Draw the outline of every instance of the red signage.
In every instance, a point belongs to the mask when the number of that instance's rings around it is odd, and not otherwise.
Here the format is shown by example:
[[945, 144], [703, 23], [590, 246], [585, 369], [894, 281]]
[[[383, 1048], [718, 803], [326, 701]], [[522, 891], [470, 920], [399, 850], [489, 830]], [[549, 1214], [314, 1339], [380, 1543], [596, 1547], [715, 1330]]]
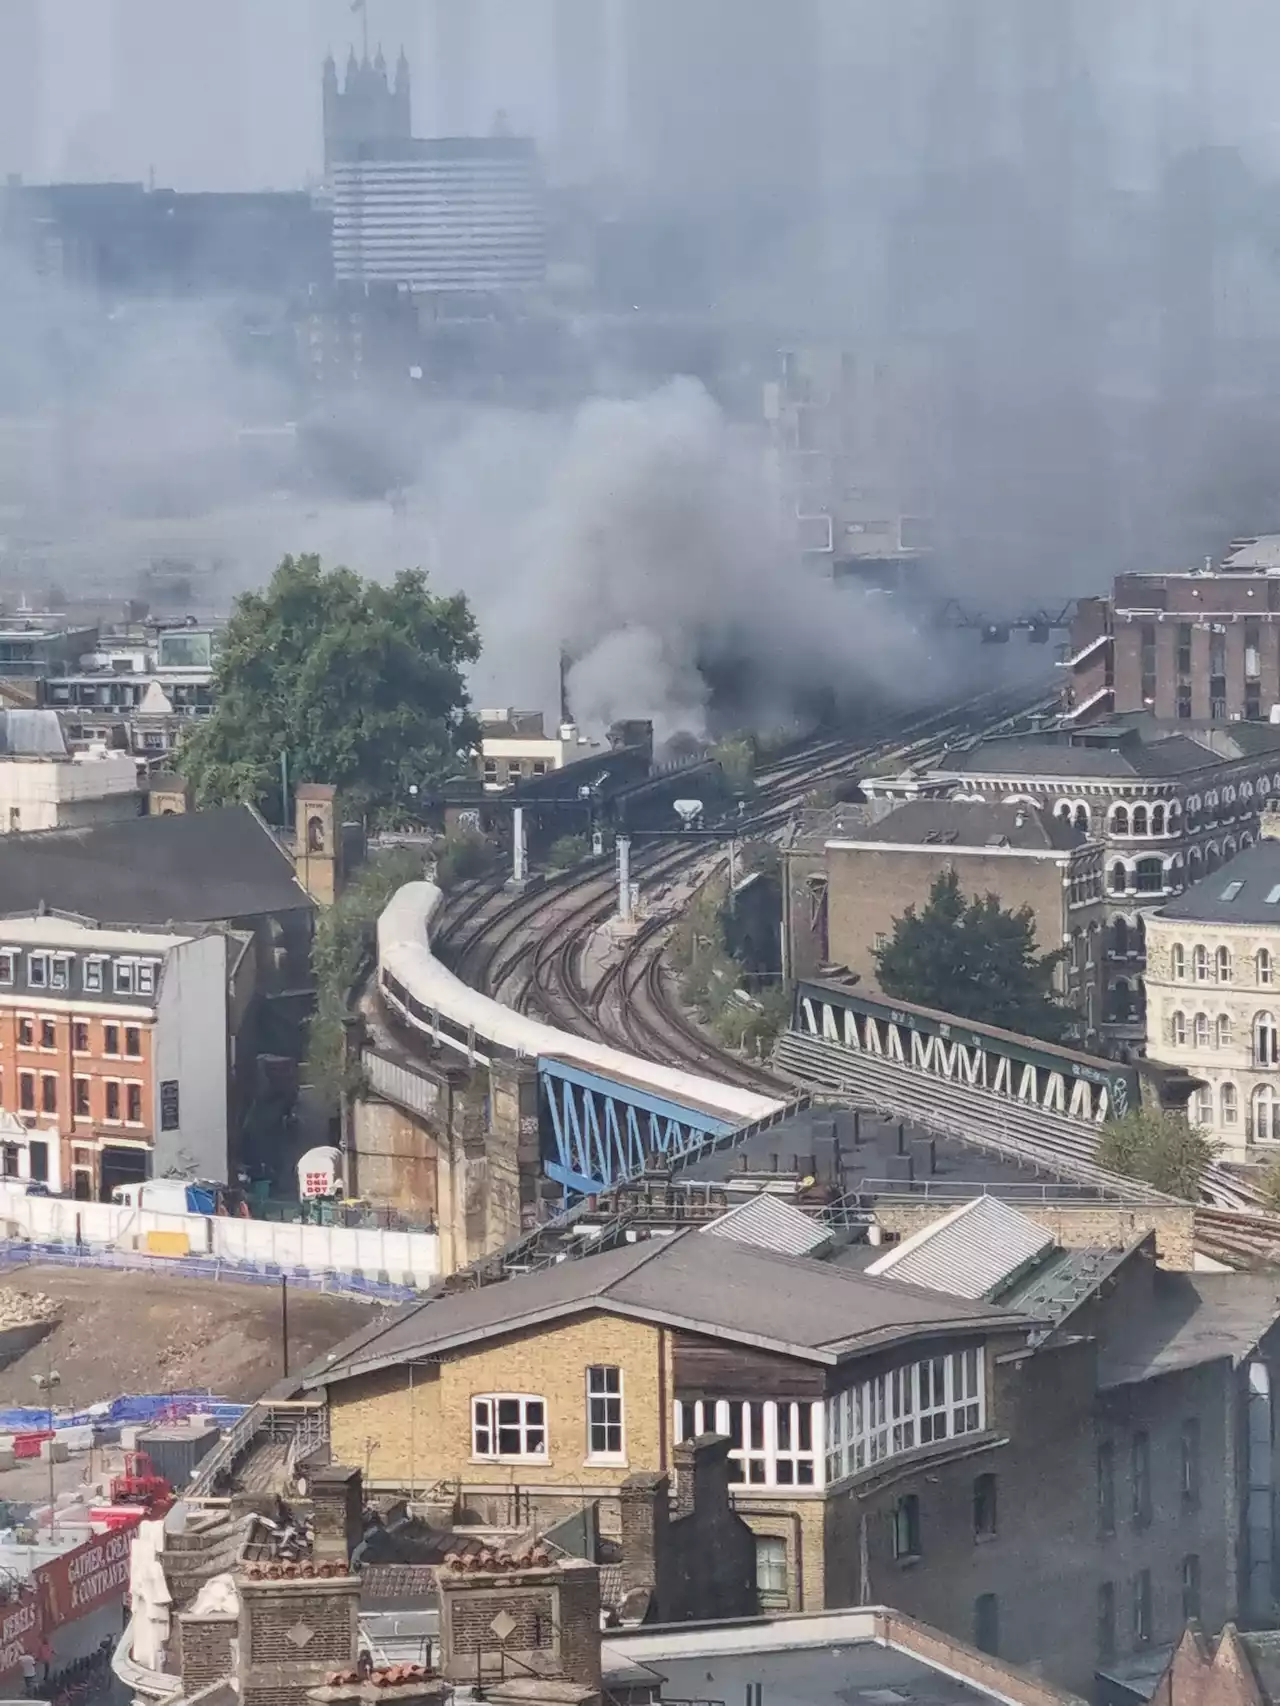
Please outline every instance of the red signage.
[[48, 1636], [63, 1624], [78, 1621], [112, 1600], [122, 1600], [128, 1588], [131, 1550], [136, 1526], [135, 1522], [110, 1533], [96, 1537], [58, 1558], [37, 1566], [32, 1574], [44, 1605], [44, 1630]]
[[18, 1671], [24, 1656], [38, 1657], [43, 1646], [44, 1634], [39, 1596], [33, 1591], [23, 1590], [20, 1599], [0, 1607], [0, 1677], [5, 1679]]

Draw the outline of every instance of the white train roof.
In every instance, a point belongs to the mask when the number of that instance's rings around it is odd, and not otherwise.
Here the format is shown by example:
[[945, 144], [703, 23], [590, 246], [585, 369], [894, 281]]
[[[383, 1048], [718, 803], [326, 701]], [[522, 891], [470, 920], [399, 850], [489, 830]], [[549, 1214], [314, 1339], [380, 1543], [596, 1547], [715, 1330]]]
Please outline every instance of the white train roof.
[[423, 881], [407, 884], [394, 895], [379, 917], [377, 932], [379, 969], [388, 973], [421, 1004], [507, 1050], [528, 1056], [550, 1056], [689, 1105], [704, 1108], [736, 1122], [750, 1123], [775, 1113], [786, 1104], [712, 1079], [655, 1064], [624, 1051], [590, 1041], [525, 1016], [471, 988], [438, 961], [430, 948], [430, 924], [444, 896], [436, 885]]

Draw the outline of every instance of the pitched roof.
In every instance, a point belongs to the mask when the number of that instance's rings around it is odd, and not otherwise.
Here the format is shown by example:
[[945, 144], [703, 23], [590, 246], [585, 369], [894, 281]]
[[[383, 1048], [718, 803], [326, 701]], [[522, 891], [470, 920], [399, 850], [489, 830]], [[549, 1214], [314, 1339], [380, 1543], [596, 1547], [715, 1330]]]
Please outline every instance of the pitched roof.
[[1230, 761], [1187, 735], [1171, 735], [1144, 741], [1134, 733], [1117, 732], [1113, 744], [1066, 743], [1057, 737], [995, 737], [979, 742], [964, 752], [949, 754], [944, 764], [947, 771], [998, 776], [1018, 775], [1069, 778], [1158, 778], [1189, 773]]
[[1280, 841], [1264, 837], [1229, 860], [1217, 870], [1194, 884], [1159, 910], [1162, 918], [1227, 924], [1280, 926]]
[[309, 908], [314, 904], [295, 877], [290, 860], [255, 813], [244, 805], [207, 811], [142, 818], [0, 837], [0, 905], [7, 912], [30, 913], [45, 907], [113, 925], [151, 925], [212, 922]]
[[1132, 1384], [1170, 1372], [1224, 1359], [1240, 1364], [1280, 1319], [1280, 1279], [1273, 1273], [1175, 1273], [1159, 1270], [1155, 1273], [1152, 1307], [1134, 1312], [1114, 1335], [1100, 1345], [1099, 1384], [1105, 1388]]
[[868, 1274], [922, 1286], [971, 1301], [991, 1297], [1054, 1247], [1053, 1235], [997, 1197], [979, 1195], [891, 1248], [865, 1269]]
[[722, 1238], [753, 1248], [797, 1256], [809, 1255], [830, 1242], [830, 1232], [826, 1226], [783, 1198], [763, 1191], [748, 1198], [699, 1230], [707, 1235]]
[[842, 841], [923, 845], [944, 845], [981, 848], [999, 843], [1023, 850], [1069, 850], [1084, 843], [1086, 836], [1059, 819], [1034, 808], [992, 803], [980, 798], [915, 800], [900, 805], [875, 822], [855, 828], [851, 834], [833, 836], [831, 844], [839, 846]]
[[469, 1346], [479, 1341], [526, 1330], [573, 1315], [601, 1310], [830, 1365], [889, 1342], [937, 1334], [1017, 1329], [1029, 1325], [1021, 1314], [987, 1305], [982, 1306], [807, 1259], [748, 1248], [726, 1239], [711, 1240], [695, 1229], [670, 1238], [656, 1238], [404, 1308], [382, 1325], [362, 1331], [312, 1368], [304, 1384], [315, 1387]]

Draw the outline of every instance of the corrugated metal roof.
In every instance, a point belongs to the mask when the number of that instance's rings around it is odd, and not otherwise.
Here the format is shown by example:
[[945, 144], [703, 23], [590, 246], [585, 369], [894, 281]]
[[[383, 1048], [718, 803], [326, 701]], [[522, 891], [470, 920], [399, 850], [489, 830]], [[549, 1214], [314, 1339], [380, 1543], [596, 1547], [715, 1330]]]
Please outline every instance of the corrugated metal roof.
[[1055, 1246], [1051, 1233], [995, 1196], [979, 1196], [895, 1246], [865, 1270], [869, 1274], [975, 1301], [991, 1297], [1018, 1273]]
[[829, 1241], [829, 1230], [783, 1198], [759, 1192], [701, 1229], [705, 1233], [751, 1247], [796, 1256], [810, 1255]]

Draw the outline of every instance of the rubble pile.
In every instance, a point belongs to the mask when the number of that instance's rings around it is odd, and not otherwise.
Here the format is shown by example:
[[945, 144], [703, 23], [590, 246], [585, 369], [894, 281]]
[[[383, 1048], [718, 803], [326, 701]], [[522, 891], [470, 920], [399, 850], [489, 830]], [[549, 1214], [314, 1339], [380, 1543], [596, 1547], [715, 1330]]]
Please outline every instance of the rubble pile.
[[0, 1331], [39, 1323], [56, 1321], [61, 1316], [61, 1304], [55, 1299], [41, 1292], [24, 1292], [13, 1288], [0, 1286]]

